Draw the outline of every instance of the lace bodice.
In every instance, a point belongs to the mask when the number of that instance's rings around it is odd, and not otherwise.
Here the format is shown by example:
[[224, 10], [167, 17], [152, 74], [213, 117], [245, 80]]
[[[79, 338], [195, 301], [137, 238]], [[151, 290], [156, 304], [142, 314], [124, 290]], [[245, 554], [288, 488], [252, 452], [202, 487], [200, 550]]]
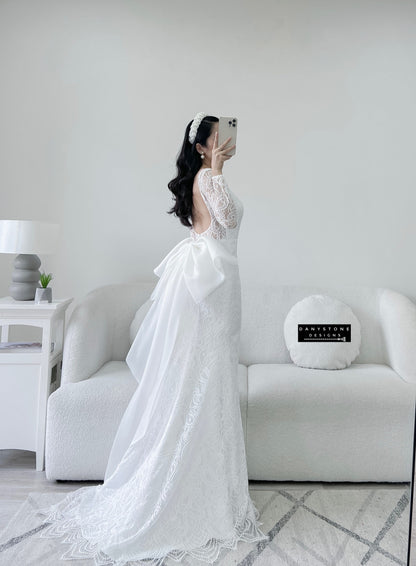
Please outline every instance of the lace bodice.
[[198, 183], [201, 194], [211, 216], [211, 223], [207, 230], [201, 233], [196, 232], [193, 227], [190, 230], [190, 235], [194, 240], [203, 235], [212, 237], [216, 239], [236, 239], [243, 214], [243, 204], [229, 188], [227, 182], [222, 174], [212, 176], [212, 168], [203, 168], [198, 173]]

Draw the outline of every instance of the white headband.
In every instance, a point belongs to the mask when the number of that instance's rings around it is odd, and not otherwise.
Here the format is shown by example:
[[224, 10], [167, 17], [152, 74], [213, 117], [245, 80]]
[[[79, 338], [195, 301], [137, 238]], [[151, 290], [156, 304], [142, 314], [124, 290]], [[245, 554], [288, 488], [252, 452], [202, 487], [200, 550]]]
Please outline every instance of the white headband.
[[194, 143], [197, 131], [200, 124], [204, 117], [208, 115], [208, 114], [201, 112], [199, 112], [195, 117], [193, 120], [189, 133], [189, 141], [192, 145]]

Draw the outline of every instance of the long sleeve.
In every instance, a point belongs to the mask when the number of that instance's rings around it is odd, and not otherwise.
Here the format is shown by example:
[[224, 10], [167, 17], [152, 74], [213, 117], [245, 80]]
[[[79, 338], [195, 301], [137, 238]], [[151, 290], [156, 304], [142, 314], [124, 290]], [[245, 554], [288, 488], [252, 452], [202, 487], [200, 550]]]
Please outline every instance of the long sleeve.
[[227, 183], [223, 175], [212, 175], [212, 168], [207, 168], [202, 173], [200, 179], [200, 190], [202, 195], [208, 202], [213, 212], [216, 219], [223, 227], [230, 228], [235, 228], [237, 225], [237, 215], [236, 208]]

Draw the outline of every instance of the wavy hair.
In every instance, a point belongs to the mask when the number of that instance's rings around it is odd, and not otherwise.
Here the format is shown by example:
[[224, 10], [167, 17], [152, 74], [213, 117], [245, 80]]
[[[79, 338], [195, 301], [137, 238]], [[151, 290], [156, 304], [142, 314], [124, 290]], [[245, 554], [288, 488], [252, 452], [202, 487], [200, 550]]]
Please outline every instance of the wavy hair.
[[198, 128], [194, 142], [191, 144], [189, 140], [189, 133], [192, 123], [192, 119], [187, 125], [182, 145], [176, 161], [177, 171], [177, 176], [168, 183], [168, 188], [172, 192], [175, 203], [167, 213], [176, 215], [184, 226], [188, 227], [192, 227], [193, 185], [194, 178], [201, 167], [201, 157], [196, 148], [197, 142], [206, 147], [207, 138], [212, 134], [212, 127], [214, 123], [220, 121], [217, 117], [209, 115], [203, 118]]

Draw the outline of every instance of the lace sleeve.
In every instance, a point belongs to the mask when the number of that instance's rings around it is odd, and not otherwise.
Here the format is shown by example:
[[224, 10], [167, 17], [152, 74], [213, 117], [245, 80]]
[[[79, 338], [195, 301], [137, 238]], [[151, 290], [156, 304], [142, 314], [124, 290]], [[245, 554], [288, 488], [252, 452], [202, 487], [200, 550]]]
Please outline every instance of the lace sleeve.
[[228, 185], [223, 175], [212, 175], [212, 169], [209, 168], [203, 171], [200, 177], [200, 189], [201, 193], [209, 203], [216, 219], [221, 225], [227, 228], [235, 228], [237, 224], [237, 216], [235, 204], [229, 191]]

